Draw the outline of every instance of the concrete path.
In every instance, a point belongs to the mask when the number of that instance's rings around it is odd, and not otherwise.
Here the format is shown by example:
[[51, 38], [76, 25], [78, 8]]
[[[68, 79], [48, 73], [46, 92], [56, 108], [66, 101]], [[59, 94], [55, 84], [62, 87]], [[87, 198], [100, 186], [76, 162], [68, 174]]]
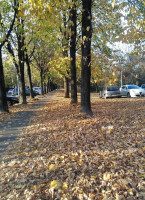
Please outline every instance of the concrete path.
[[27, 127], [30, 123], [30, 118], [36, 114], [36, 112], [38, 112], [40, 107], [44, 106], [48, 100], [52, 95], [53, 94], [48, 94], [50, 95], [46, 95], [43, 97], [39, 97], [39, 100], [34, 101], [34, 103], [30, 105], [30, 106], [29, 110], [23, 111], [19, 111], [16, 116], [11, 118], [6, 122], [2, 124], [0, 124], [0, 160], [5, 153], [9, 145], [10, 145], [17, 139], [19, 139], [21, 133], [23, 128]]

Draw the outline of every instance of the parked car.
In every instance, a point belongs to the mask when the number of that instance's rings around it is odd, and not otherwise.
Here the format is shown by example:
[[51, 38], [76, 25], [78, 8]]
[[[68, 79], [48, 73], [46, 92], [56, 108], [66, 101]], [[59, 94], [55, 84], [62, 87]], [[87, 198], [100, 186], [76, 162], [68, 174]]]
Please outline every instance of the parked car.
[[19, 103], [19, 98], [18, 97], [7, 94], [6, 99], [7, 97], [7, 102], [9, 107], [10, 106], [14, 104]]
[[25, 90], [26, 96], [30, 96], [30, 89], [27, 87], [25, 87]]
[[41, 93], [41, 87], [33, 87], [33, 91], [40, 95]]
[[[8, 90], [7, 94], [9, 95], [13, 95], [14, 96], [18, 95], [18, 88], [15, 88]], [[30, 95], [30, 89], [27, 87], [25, 87], [25, 91], [27, 97], [28, 96]]]
[[33, 90], [33, 92], [34, 96], [40, 95], [39, 94], [39, 92], [35, 90]]
[[7, 93], [7, 94], [11, 96], [14, 95], [18, 95], [18, 88], [11, 88], [13, 89], [9, 89]]
[[129, 98], [132, 97], [136, 97], [145, 96], [145, 90], [144, 90], [140, 87], [136, 85], [124, 85], [120, 88], [121, 96], [125, 96]]
[[18, 95], [18, 89], [16, 88], [11, 88], [13, 89], [9, 89], [7, 92], [8, 95]]
[[8, 90], [7, 93], [8, 95], [12, 95], [13, 93], [13, 88], [12, 88]]
[[141, 88], [145, 90], [145, 84], [143, 84], [142, 83]]
[[120, 88], [121, 87], [115, 86], [106, 86], [102, 87], [102, 89], [100, 91], [100, 95], [99, 93], [100, 98], [106, 98], [104, 99], [111, 97], [109, 98], [116, 97], [121, 97]]

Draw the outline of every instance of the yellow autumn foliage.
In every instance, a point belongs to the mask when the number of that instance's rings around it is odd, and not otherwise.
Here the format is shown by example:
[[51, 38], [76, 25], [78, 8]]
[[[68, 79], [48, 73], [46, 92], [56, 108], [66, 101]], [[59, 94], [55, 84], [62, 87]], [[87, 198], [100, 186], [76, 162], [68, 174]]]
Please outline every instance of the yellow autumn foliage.
[[50, 172], [51, 170], [55, 170], [57, 168], [55, 164], [50, 164], [49, 167]]
[[51, 181], [50, 185], [50, 189], [58, 189], [62, 187], [62, 183], [61, 182], [57, 180], [52, 180], [54, 181]]

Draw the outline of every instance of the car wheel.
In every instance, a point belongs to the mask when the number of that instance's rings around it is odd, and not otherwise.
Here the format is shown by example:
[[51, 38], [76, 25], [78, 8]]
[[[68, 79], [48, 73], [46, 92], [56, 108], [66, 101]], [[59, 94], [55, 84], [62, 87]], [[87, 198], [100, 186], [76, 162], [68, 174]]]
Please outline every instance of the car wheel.
[[104, 99], [107, 99], [107, 97], [105, 93], [104, 95]]
[[11, 101], [7, 101], [8, 107], [12, 105], [12, 102]]
[[101, 91], [99, 94], [99, 98], [102, 98]]
[[127, 93], [127, 98], [131, 98], [130, 93]]

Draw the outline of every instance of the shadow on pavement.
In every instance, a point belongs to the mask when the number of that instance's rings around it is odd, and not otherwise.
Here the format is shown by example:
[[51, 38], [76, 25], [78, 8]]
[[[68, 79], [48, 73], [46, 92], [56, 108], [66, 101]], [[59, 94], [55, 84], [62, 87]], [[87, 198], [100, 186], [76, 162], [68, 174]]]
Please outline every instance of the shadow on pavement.
[[22, 131], [22, 129], [27, 128], [25, 127], [29, 126], [31, 117], [35, 115], [35, 113], [39, 111], [40, 108], [46, 104], [47, 101], [48, 103], [49, 97], [50, 96], [46, 96], [31, 104], [29, 110], [26, 110], [17, 112], [17, 115], [13, 117], [6, 122], [2, 124], [0, 124], [0, 158], [3, 156], [6, 151], [8, 146], [12, 144], [19, 136]]

